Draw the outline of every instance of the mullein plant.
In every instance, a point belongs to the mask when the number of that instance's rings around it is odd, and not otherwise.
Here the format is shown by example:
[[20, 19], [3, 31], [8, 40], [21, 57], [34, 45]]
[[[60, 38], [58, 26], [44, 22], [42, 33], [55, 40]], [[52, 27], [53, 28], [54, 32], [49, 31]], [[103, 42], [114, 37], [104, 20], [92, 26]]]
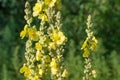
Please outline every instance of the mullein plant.
[[[61, 29], [62, 24], [60, 22], [61, 17], [60, 12], [61, 5], [60, 0], [37, 0], [33, 7], [33, 9], [28, 1], [27, 3], [26, 1], [25, 8], [25, 17], [26, 23], [23, 30], [21, 31], [20, 36], [23, 40], [23, 38], [27, 38], [26, 45], [25, 57], [26, 61], [20, 69], [20, 73], [23, 73], [26, 79], [27, 80], [62, 80], [67, 77], [67, 71], [65, 68], [63, 57], [64, 47], [67, 40], [67, 39]], [[36, 20], [40, 22], [39, 25], [34, 23], [34, 20]]]
[[89, 57], [91, 57], [91, 53], [94, 52], [95, 48], [96, 50], [97, 44], [98, 42], [96, 38], [93, 34], [92, 27], [91, 19], [91, 15], [89, 15], [87, 19], [87, 30], [86, 28], [87, 37], [83, 44], [81, 49], [83, 50], [83, 56], [85, 60], [84, 61], [84, 65], [85, 63], [84, 68], [84, 75], [82, 80], [94, 80], [92, 79], [96, 78], [96, 70], [93, 69], [91, 62], [91, 58]]

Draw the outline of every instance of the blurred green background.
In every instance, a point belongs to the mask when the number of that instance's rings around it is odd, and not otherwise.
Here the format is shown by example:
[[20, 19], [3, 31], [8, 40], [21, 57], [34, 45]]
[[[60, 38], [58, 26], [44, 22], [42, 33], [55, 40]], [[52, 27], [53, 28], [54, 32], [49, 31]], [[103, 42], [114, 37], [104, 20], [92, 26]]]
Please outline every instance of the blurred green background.
[[[83, 62], [82, 52], [84, 52], [80, 50], [82, 44], [86, 37], [86, 32], [85, 34], [87, 16], [90, 14], [92, 15], [92, 19], [94, 30], [95, 35], [99, 41], [97, 50], [93, 53], [92, 58], [93, 62], [92, 63], [97, 72], [97, 76], [95, 80], [120, 80], [120, 28], [120, 0], [62, 0], [62, 7], [61, 11], [62, 15], [62, 21], [63, 25], [62, 29], [67, 37], [68, 37], [68, 41], [65, 48], [65, 52], [64, 55], [65, 59], [66, 67], [69, 73], [68, 79], [65, 80], [82, 80], [84, 63]], [[25, 0], [0, 0], [0, 80], [25, 80], [23, 76], [19, 73], [19, 69], [22, 65], [25, 60], [24, 54], [25, 48], [25, 40], [21, 40], [19, 36], [20, 31], [22, 30], [25, 23], [24, 16], [24, 8]], [[32, 3], [33, 3], [33, 0], [28, 0]]]

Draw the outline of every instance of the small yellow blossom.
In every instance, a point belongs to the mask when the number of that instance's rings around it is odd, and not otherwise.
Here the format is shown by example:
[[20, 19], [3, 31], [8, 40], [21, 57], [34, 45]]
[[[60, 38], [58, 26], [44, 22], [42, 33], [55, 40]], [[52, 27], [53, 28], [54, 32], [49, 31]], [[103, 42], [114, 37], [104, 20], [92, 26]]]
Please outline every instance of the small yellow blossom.
[[51, 68], [51, 71], [52, 75], [57, 75], [58, 69], [56, 68]]
[[62, 74], [62, 77], [67, 77], [68, 75], [68, 73], [66, 69], [65, 69]]
[[31, 74], [31, 72], [29, 68], [25, 71], [24, 76], [29, 78], [29, 77]]
[[95, 79], [97, 75], [95, 70], [92, 70], [92, 74]]
[[38, 52], [37, 50], [36, 55], [36, 60], [39, 61], [41, 60], [42, 56], [39, 50]]
[[24, 73], [27, 68], [25, 64], [24, 64], [22, 68], [20, 68], [20, 73]]
[[90, 48], [91, 50], [95, 50], [97, 46], [97, 40], [93, 35], [91, 43], [89, 44], [91, 44]]
[[27, 34], [28, 29], [28, 25], [25, 25], [24, 28], [25, 29], [20, 32], [20, 37], [23, 39]]
[[43, 68], [42, 70], [43, 65], [39, 64], [37, 65], [38, 69], [38, 73], [40, 76], [38, 77], [42, 77], [44, 72]]
[[42, 10], [42, 7], [43, 3], [41, 2], [37, 2], [33, 8], [33, 16], [35, 17], [39, 15]]
[[81, 48], [82, 49], [83, 49], [87, 46], [88, 38], [84, 41], [84, 42]]
[[62, 55], [57, 55], [57, 57], [60, 61], [62, 59]]
[[[93, 36], [91, 40], [88, 38], [87, 37], [83, 44], [81, 49], [84, 49], [83, 57], [88, 57], [90, 53], [89, 51], [91, 50], [92, 51], [96, 49], [97, 45], [97, 41], [95, 37]], [[88, 50], [88, 46], [90, 47]], [[89, 43], [90, 44], [88, 44], [88, 43]]]
[[39, 14], [38, 18], [42, 20], [43, 21], [48, 21], [48, 18], [46, 14]]
[[36, 76], [31, 80], [40, 80], [38, 76]]
[[50, 64], [51, 70], [52, 75], [56, 75], [58, 70], [57, 68], [58, 66], [57, 62], [53, 57], [52, 60]]
[[46, 3], [44, 4], [50, 7], [53, 7], [55, 4], [56, 0], [45, 0], [44, 2]]
[[38, 41], [35, 45], [35, 48], [38, 50], [42, 50], [42, 46]]
[[48, 47], [51, 51], [51, 49], [55, 50], [56, 48], [55, 43], [53, 42], [49, 42], [49, 46]]
[[39, 75], [42, 76], [44, 71], [42, 70], [44, 69], [39, 69]]
[[97, 40], [93, 35], [92, 39], [97, 45], [98, 41]]
[[97, 46], [98, 45], [94, 42], [91, 42], [90, 50], [91, 48], [91, 50], [95, 50]]
[[54, 30], [52, 34], [51, 33], [50, 37], [52, 40], [53, 41], [58, 45], [64, 44], [63, 43], [66, 39], [66, 38], [63, 33], [63, 32], [56, 30]]
[[52, 58], [52, 60], [50, 64], [51, 67], [53, 68], [57, 68], [58, 65], [56, 59]]
[[24, 73], [25, 78], [26, 77], [29, 77], [31, 75], [31, 71], [30, 70], [26, 65], [22, 65], [24, 66], [20, 69], [20, 73]]
[[43, 66], [40, 64], [37, 65], [38, 69], [39, 69]]
[[86, 48], [84, 50], [83, 57], [88, 57], [90, 54], [89, 50]]
[[50, 61], [50, 56], [46, 55], [45, 57], [44, 55], [44, 61], [46, 62], [50, 62], [51, 60]]
[[37, 33], [36, 26], [32, 26], [34, 27], [28, 29], [28, 34], [30, 39], [34, 41], [37, 41], [39, 37]]

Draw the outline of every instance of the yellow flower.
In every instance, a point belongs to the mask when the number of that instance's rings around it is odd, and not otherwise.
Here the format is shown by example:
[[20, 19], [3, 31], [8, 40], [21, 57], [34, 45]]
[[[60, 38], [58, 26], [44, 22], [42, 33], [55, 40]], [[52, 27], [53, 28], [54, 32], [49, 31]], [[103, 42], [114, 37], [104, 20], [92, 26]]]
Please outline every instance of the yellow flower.
[[29, 68], [28, 67], [24, 74], [25, 77], [29, 77], [31, 74], [31, 72]]
[[24, 64], [22, 68], [20, 68], [20, 73], [24, 73], [27, 68], [25, 64]]
[[56, 75], [58, 70], [58, 68], [57, 70], [58, 64], [57, 62], [53, 57], [52, 60], [50, 64], [51, 70], [52, 75]]
[[40, 38], [39, 37], [37, 33], [36, 26], [32, 26], [34, 27], [28, 29], [28, 34], [30, 39], [34, 41], [36, 41]]
[[42, 50], [42, 47], [40, 43], [38, 41], [35, 45], [35, 48], [38, 50]]
[[36, 76], [31, 80], [40, 80], [38, 76]]
[[57, 55], [58, 60], [61, 60], [62, 59], [62, 55]]
[[22, 68], [20, 69], [20, 73], [24, 73], [25, 78], [26, 77], [29, 77], [31, 74], [31, 72], [29, 68], [24, 64]]
[[95, 79], [97, 75], [95, 70], [92, 70], [92, 74]]
[[90, 53], [88, 49], [86, 47], [84, 50], [83, 57], [88, 57]]
[[58, 69], [56, 68], [51, 68], [51, 71], [52, 75], [56, 75], [58, 71]]
[[66, 38], [63, 33], [63, 32], [56, 30], [54, 30], [52, 34], [51, 33], [50, 37], [54, 43], [55, 42], [58, 46], [59, 45], [63, 44], [63, 43], [66, 39]]
[[25, 25], [24, 28], [25, 29], [20, 32], [20, 37], [23, 39], [27, 34], [28, 29], [28, 25]]
[[46, 3], [44, 4], [50, 7], [53, 7], [56, 1], [57, 0], [45, 0], [44, 2]]
[[39, 14], [38, 18], [42, 20], [43, 21], [48, 21], [48, 18], [46, 14]]
[[55, 43], [53, 42], [49, 42], [49, 46], [48, 47], [51, 51], [51, 49], [55, 50], [56, 48]]
[[52, 60], [50, 64], [51, 70], [52, 75], [56, 75], [58, 70], [58, 68], [57, 70], [58, 64], [57, 62], [53, 57]]
[[91, 42], [90, 50], [91, 48], [91, 50], [95, 50], [97, 46], [98, 45], [94, 42]]
[[92, 39], [97, 45], [98, 41], [97, 40], [93, 35]]
[[37, 68], [38, 66], [38, 72], [40, 76], [38, 77], [42, 77], [44, 72], [43, 68], [42, 70], [43, 65], [39, 64], [38, 64]]
[[39, 50], [38, 52], [37, 50], [36, 55], [36, 60], [39, 61], [41, 60], [42, 56]]
[[39, 15], [42, 10], [42, 7], [43, 3], [41, 2], [37, 2], [33, 8], [33, 16], [35, 17]]
[[39, 69], [39, 73], [41, 77], [42, 76], [44, 72], [43, 69]]
[[68, 73], [66, 69], [65, 69], [62, 74], [62, 77], [67, 77], [68, 75]]
[[50, 56], [46, 55], [48, 56], [44, 56], [44, 61], [46, 62], [50, 62], [51, 60], [50, 61]]
[[52, 59], [52, 60], [50, 64], [51, 68], [57, 68], [58, 64], [56, 60], [53, 58]]
[[86, 48], [88, 40], [88, 37], [84, 42], [81, 48], [82, 49]]
[[90, 49], [93, 50], [95, 50], [97, 46], [98, 41], [97, 40], [93, 35], [92, 39], [91, 44], [90, 42], [91, 46]]

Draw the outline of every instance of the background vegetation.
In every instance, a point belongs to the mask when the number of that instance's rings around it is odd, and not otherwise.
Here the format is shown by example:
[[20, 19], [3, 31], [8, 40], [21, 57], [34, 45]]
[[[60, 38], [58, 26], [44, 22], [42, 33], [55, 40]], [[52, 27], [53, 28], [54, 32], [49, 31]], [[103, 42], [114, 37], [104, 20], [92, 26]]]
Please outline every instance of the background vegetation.
[[[89, 13], [90, 14], [92, 15], [92, 20], [95, 34], [99, 42], [98, 47], [95, 53], [92, 55], [94, 68], [97, 70], [97, 78], [94, 80], [120, 80], [120, 51], [119, 53], [120, 47], [120, 18], [120, 0], [62, 0], [62, 10], [61, 8], [62, 16], [63, 30], [65, 34], [68, 38], [68, 40], [64, 54], [66, 66], [68, 70], [69, 74], [68, 79], [65, 80], [81, 80], [83, 73], [83, 65], [84, 65], [82, 56], [82, 52], [80, 49], [82, 44], [86, 37], [85, 28], [86, 30], [86, 19]], [[24, 77], [19, 73], [19, 69], [22, 65], [25, 60], [24, 55], [25, 44], [25, 40], [21, 40], [19, 36], [19, 34], [23, 27], [25, 23], [24, 16], [24, 7], [25, 1], [23, 0], [0, 0], [0, 72], [0, 80], [24, 80]], [[33, 0], [28, 0], [32, 3]]]

